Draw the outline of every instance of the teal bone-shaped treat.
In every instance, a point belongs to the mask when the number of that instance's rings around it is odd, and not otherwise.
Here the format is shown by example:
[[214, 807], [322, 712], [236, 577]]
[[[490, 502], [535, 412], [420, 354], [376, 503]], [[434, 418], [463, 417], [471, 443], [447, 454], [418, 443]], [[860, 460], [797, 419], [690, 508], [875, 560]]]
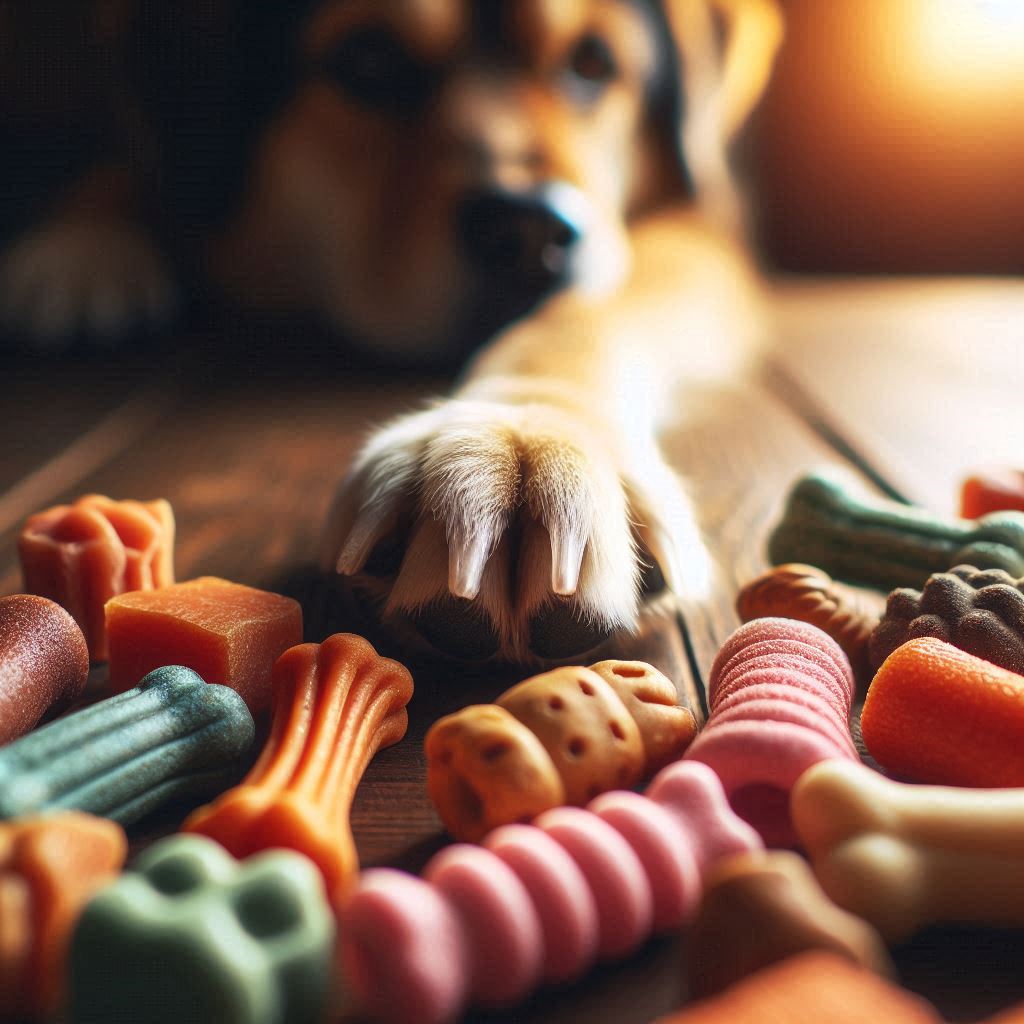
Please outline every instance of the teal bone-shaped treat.
[[83, 912], [72, 938], [69, 959], [70, 1017], [76, 1024], [186, 1024], [304, 1024], [322, 1019], [331, 984], [335, 925], [319, 871], [303, 854], [277, 849], [239, 862], [207, 837], [185, 834], [165, 839], [139, 856], [131, 871], [96, 895]]
[[227, 686], [207, 685], [193, 669], [170, 665], [149, 673], [137, 687], [59, 719], [0, 749], [0, 820], [59, 809], [77, 809], [129, 824], [162, 805], [179, 797], [199, 800], [223, 789], [237, 778], [240, 758], [252, 745], [255, 733], [253, 720], [242, 698]]
[[769, 538], [768, 553], [772, 563], [800, 562], [813, 564], [835, 577], [884, 590], [900, 587], [920, 587], [933, 572], [944, 572], [959, 564], [970, 564], [983, 569], [1002, 569], [1016, 577], [1024, 576], [1024, 514], [1010, 511], [992, 513], [976, 520], [944, 519], [919, 508], [868, 496], [840, 476], [818, 471], [800, 478], [790, 492], [783, 517]]

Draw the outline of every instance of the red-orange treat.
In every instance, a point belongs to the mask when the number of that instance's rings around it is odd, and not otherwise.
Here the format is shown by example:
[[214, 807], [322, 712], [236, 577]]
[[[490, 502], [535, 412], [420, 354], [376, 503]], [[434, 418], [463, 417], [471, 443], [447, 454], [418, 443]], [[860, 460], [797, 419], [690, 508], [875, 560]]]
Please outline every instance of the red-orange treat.
[[942, 785], [978, 787], [1024, 787], [1024, 677], [965, 652], [937, 638], [925, 637], [909, 641], [895, 650], [880, 667], [868, 691], [861, 718], [862, 735], [870, 755], [888, 772], [913, 781]]
[[658, 1019], [654, 1024], [826, 1024], [864, 1024], [867, 1020], [889, 1024], [944, 1024], [937, 1011], [923, 999], [881, 978], [871, 971], [833, 953], [811, 952], [794, 957], [759, 972], [713, 998], [701, 1001], [694, 1006]]
[[54, 1013], [63, 998], [64, 962], [71, 933], [82, 909], [95, 892], [119, 873], [127, 852], [127, 840], [121, 827], [110, 821], [74, 811], [0, 824], [0, 1018], [20, 1017], [35, 1018]]
[[89, 653], [82, 631], [67, 611], [53, 601], [34, 595], [15, 595], [0, 598], [0, 745], [29, 732], [50, 708], [75, 700], [86, 686], [89, 669]]
[[256, 764], [242, 783], [188, 817], [182, 830], [206, 834], [240, 859], [273, 847], [291, 848], [308, 856], [322, 871], [329, 897], [336, 905], [357, 873], [358, 861], [348, 816], [358, 782], [376, 751], [400, 741], [409, 721], [405, 707], [413, 693], [413, 681], [407, 669], [398, 662], [379, 656], [369, 642], [353, 634], [335, 634], [320, 644], [302, 644], [287, 651], [273, 667], [274, 711], [272, 733]]
[[209, 683], [225, 685], [239, 692], [254, 715], [270, 703], [273, 664], [283, 652], [302, 641], [302, 614], [300, 605], [293, 599], [213, 577], [202, 577], [158, 590], [127, 593], [111, 599], [106, 607], [110, 683], [115, 693], [135, 687], [148, 672], [166, 665], [184, 665], [196, 671]]
[[1005, 467], [991, 467], [976, 471], [963, 482], [961, 490], [961, 516], [965, 518], [977, 518], [994, 511], [1009, 510], [1024, 511], [1024, 470], [1013, 469]]
[[92, 661], [104, 661], [108, 655], [104, 628], [104, 605], [110, 598], [129, 591], [154, 589], [174, 584], [173, 556], [175, 524], [171, 506], [163, 499], [147, 502], [128, 500], [117, 501], [101, 495], [86, 495], [70, 505], [54, 507], [30, 516], [19, 535], [18, 546], [26, 591], [54, 600], [68, 610], [84, 632]]

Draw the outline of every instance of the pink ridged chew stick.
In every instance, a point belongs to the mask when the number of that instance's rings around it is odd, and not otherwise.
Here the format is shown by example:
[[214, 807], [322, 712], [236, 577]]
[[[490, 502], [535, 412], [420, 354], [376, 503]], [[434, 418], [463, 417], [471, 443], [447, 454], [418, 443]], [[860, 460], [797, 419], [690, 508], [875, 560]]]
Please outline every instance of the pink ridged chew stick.
[[712, 665], [709, 683], [710, 718], [704, 730], [687, 751], [685, 758], [704, 762], [717, 772], [735, 812], [755, 827], [769, 847], [793, 847], [798, 843], [789, 816], [789, 792], [804, 770], [825, 759], [858, 760], [848, 723], [855, 683], [849, 661], [836, 642], [815, 626], [790, 619], [768, 618], [753, 620], [735, 631], [722, 647]]
[[274, 713], [272, 733], [257, 763], [241, 784], [187, 818], [183, 830], [205, 834], [221, 843], [234, 856], [242, 858], [272, 847], [284, 847], [306, 854], [322, 871], [330, 898], [337, 902], [354, 878], [358, 865], [348, 814], [358, 783], [375, 752], [400, 740], [407, 729], [406, 706], [414, 688], [409, 672], [399, 663], [379, 656], [367, 640], [352, 634], [335, 634], [320, 644], [302, 644], [287, 650], [273, 668]]

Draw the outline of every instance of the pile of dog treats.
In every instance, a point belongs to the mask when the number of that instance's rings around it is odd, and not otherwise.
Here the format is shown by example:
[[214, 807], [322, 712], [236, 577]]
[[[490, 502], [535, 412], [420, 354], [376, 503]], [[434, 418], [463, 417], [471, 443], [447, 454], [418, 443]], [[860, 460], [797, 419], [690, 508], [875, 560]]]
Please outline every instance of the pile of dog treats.
[[[709, 719], [701, 730], [665, 675], [645, 663], [616, 661], [556, 669], [434, 723], [425, 741], [429, 794], [455, 842], [434, 856], [419, 877], [385, 867], [360, 872], [348, 817], [356, 787], [375, 752], [404, 738], [413, 683], [407, 670], [350, 633], [302, 644], [302, 608], [288, 598], [212, 577], [173, 581], [174, 516], [167, 502], [116, 501], [93, 495], [30, 517], [18, 541], [27, 593], [0, 599], [0, 1017], [284, 1024], [331, 1019], [350, 1001], [382, 1021], [452, 1022], [470, 1007], [503, 1008], [635, 952], [654, 934], [686, 929], [689, 989], [702, 1001], [666, 1019], [678, 1024], [766, 1020], [938, 1022], [935, 1009], [894, 985], [887, 946], [935, 922], [1024, 925], [1024, 510], [1024, 479], [1016, 497], [1005, 476], [972, 478], [964, 488], [965, 519], [944, 522], [918, 509], [866, 498], [834, 475], [814, 474], [798, 482], [768, 545], [775, 568], [747, 584], [737, 598], [742, 625], [721, 647], [709, 673]], [[193, 807], [178, 834], [156, 841], [127, 864], [126, 828], [174, 801]], [[82, 702], [91, 663], [108, 663], [109, 688], [102, 699]], [[864, 747], [885, 774], [863, 764], [850, 728], [851, 708], [866, 691], [860, 722]], [[833, 577], [888, 593], [886, 609]], [[264, 715], [271, 721], [262, 750], [252, 750]]]

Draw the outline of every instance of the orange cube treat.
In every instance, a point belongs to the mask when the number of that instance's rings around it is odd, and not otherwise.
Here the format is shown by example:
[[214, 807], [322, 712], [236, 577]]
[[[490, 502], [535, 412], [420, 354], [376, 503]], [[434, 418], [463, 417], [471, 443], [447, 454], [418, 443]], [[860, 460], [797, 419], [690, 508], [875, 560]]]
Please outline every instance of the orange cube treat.
[[107, 659], [104, 606], [111, 597], [130, 591], [154, 589], [174, 584], [173, 555], [175, 524], [171, 506], [163, 499], [147, 502], [128, 500], [117, 501], [101, 495], [88, 495], [69, 505], [57, 506], [30, 516], [19, 535], [18, 546], [26, 591], [52, 600], [66, 608], [84, 632], [93, 662]]
[[65, 959], [70, 937], [81, 911], [95, 892], [118, 874], [127, 854], [127, 841], [122, 828], [113, 822], [76, 811], [0, 824], [0, 1019], [41, 1017], [57, 1010], [61, 1001]]
[[272, 733], [259, 759], [243, 782], [188, 817], [182, 830], [206, 834], [240, 859], [273, 847], [288, 848], [307, 855], [322, 872], [329, 897], [336, 905], [357, 873], [358, 861], [348, 815], [358, 783], [375, 752], [402, 739], [408, 724], [406, 706], [414, 690], [409, 671], [398, 662], [379, 656], [370, 643], [355, 634], [334, 634], [320, 644], [304, 643], [285, 652], [273, 668], [274, 708]]
[[863, 739], [872, 757], [889, 772], [914, 781], [941, 785], [979, 787], [1024, 787], [1024, 677], [965, 652], [935, 637], [920, 637], [901, 645], [884, 661], [873, 679], [863, 709], [861, 723]]
[[206, 682], [225, 685], [237, 691], [254, 714], [268, 706], [271, 694], [271, 674], [275, 660], [287, 649], [302, 642], [302, 612], [297, 600], [213, 577], [202, 577], [159, 590], [134, 592], [117, 596], [106, 604], [110, 683], [115, 693], [135, 687], [149, 671], [167, 665], [184, 665], [196, 671]]

